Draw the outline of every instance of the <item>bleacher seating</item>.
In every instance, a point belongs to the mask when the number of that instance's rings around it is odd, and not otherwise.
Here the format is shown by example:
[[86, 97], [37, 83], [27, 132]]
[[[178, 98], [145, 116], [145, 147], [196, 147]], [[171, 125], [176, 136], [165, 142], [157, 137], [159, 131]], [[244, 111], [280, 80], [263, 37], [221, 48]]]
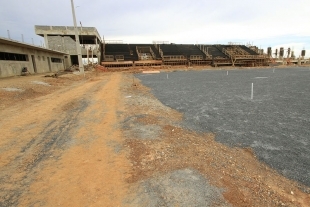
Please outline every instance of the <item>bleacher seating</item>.
[[218, 46], [212, 45], [203, 45], [208, 48], [207, 50], [209, 55], [212, 55], [213, 58], [227, 58], [227, 57], [222, 51], [222, 49], [225, 47], [222, 45], [216, 45]]
[[105, 47], [105, 55], [112, 55], [116, 56], [119, 55], [123, 55], [124, 57], [124, 61], [133, 61], [137, 60], [137, 56], [135, 52], [135, 50], [131, 50], [129, 45], [127, 44], [106, 44]]
[[176, 44], [162, 44], [161, 43], [160, 48], [162, 51], [164, 56], [174, 56], [183, 55], [179, 50]]
[[161, 58], [158, 51], [153, 44], [129, 44], [131, 50], [133, 50], [138, 60], [138, 55], [136, 51], [136, 47], [150, 47], [154, 53], [156, 57], [155, 59], [160, 60], [158, 59], [162, 59]]
[[188, 58], [193, 55], [198, 56], [199, 56], [199, 55], [204, 57], [205, 59], [205, 55], [197, 46], [190, 44], [185, 44], [187, 45], [179, 44], [181, 45], [176, 45], [177, 48], [179, 52], [183, 55]]
[[162, 65], [211, 65], [215, 66], [222, 65], [228, 65], [251, 66], [264, 65], [266, 61], [255, 51], [244, 45], [208, 45], [180, 44], [129, 44], [111, 43], [109, 44], [105, 44], [104, 54], [106, 65], [110, 62], [116, 62], [115, 64], [121, 65], [122, 63], [133, 66]]
[[258, 55], [258, 53], [257, 53], [253, 50], [244, 45], [239, 45], [239, 47], [248, 53], [250, 54], [248, 55]]
[[161, 58], [158, 51], [153, 44], [105, 44], [105, 55], [113, 55], [114, 57], [117, 55], [123, 55], [124, 57], [124, 61], [135, 61], [139, 60], [138, 55], [136, 49], [137, 45], [139, 47], [150, 47], [154, 53], [156, 57], [155, 58], [156, 60], [160, 60]]

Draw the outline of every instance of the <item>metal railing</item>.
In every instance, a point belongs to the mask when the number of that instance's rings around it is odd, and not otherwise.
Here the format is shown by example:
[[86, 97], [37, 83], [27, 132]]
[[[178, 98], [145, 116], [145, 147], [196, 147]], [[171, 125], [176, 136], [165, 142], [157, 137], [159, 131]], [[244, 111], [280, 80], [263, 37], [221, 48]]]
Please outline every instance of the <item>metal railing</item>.
[[201, 55], [191, 55], [190, 58], [190, 60], [203, 60], [203, 56]]
[[123, 61], [124, 59], [124, 55], [115, 55], [116, 62], [117, 61]]
[[167, 61], [168, 60], [186, 60], [186, 58], [182, 55], [177, 55], [173, 56], [163, 56], [163, 59]]

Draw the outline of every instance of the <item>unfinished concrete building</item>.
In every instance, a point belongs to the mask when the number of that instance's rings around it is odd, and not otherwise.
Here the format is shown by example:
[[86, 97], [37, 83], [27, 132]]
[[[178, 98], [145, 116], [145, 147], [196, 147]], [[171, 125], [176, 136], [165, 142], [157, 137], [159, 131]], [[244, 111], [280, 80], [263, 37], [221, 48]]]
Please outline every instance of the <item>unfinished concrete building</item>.
[[[73, 26], [45, 26], [35, 25], [35, 33], [40, 36], [44, 37], [45, 47], [51, 49], [63, 52], [69, 54], [67, 57], [71, 65], [78, 65], [78, 54], [76, 48], [75, 31]], [[93, 63], [100, 63], [101, 59], [101, 38], [96, 28], [94, 27], [78, 27], [78, 33], [80, 42], [79, 44], [81, 48], [82, 55], [83, 61], [84, 59], [84, 64]]]
[[64, 70], [68, 63], [64, 57], [67, 55], [63, 52], [53, 50], [28, 44], [10, 39], [0, 37], [0, 77], [8, 77], [12, 76], [21, 75], [23, 69], [27, 67], [27, 70], [30, 74], [52, 72], [56, 72], [60, 70]]

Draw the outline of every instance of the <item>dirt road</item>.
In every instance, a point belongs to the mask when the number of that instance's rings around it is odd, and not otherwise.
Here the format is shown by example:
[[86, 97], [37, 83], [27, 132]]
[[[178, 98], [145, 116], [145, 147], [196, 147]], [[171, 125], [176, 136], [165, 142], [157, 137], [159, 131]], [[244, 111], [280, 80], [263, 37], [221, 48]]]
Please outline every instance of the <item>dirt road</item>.
[[197, 134], [181, 127], [182, 114], [163, 105], [150, 94], [149, 89], [144, 87], [128, 73], [106, 73], [97, 75], [88, 73], [86, 79], [72, 75], [62, 76], [57, 79], [47, 79], [37, 76], [0, 80], [0, 128], [1, 132], [0, 147], [0, 206], [232, 206], [310, 206], [310, 200], [307, 187], [301, 186], [277, 174], [271, 169], [256, 160], [250, 149], [232, 149], [215, 142], [213, 134]]
[[123, 110], [122, 101], [119, 92], [119, 84], [121, 80], [121, 74], [115, 74], [85, 81], [81, 80], [78, 84], [71, 85], [48, 95], [27, 102], [23, 102], [7, 109], [1, 111], [1, 133], [2, 138], [0, 142], [1, 158], [1, 181], [1, 206], [29, 206], [33, 205], [52, 206], [58, 205], [65, 206], [89, 206], [93, 204], [100, 206], [119, 206], [125, 194], [126, 184], [124, 180], [129, 172], [129, 162], [125, 157], [125, 153], [115, 153], [110, 145], [120, 144], [122, 140], [121, 133], [117, 125], [117, 112]]

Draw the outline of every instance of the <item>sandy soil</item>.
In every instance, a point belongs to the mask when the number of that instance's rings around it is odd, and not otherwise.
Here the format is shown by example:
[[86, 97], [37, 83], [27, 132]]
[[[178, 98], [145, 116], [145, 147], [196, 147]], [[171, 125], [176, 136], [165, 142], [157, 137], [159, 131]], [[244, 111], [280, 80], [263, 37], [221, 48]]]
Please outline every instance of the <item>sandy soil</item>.
[[[115, 154], [109, 144], [122, 142], [121, 130], [114, 127], [117, 123], [117, 112], [123, 108], [119, 93], [119, 85], [122, 74], [115, 73], [93, 78], [89, 77], [85, 80], [74, 76], [70, 77], [61, 77], [57, 79], [46, 79], [39, 77], [27, 77], [23, 80], [17, 78], [2, 80], [2, 85], [8, 85], [24, 89], [24, 92], [7, 92], [10, 96], [3, 96], [7, 99], [1, 98], [1, 104], [6, 106], [1, 112], [1, 130], [2, 138], [0, 142], [1, 158], [0, 162], [1, 170], [1, 179], [0, 206], [89, 206], [93, 205], [104, 206], [119, 206], [126, 192], [126, 178], [129, 171], [129, 162], [126, 158], [124, 153]], [[34, 87], [31, 83], [32, 79], [47, 82], [57, 87], [47, 89], [42, 86]], [[35, 91], [28, 96], [29, 87]], [[23, 97], [25, 101], [20, 100], [16, 101], [19, 97]], [[43, 93], [50, 93], [43, 97]], [[9, 101], [14, 99], [14, 103]]]
[[[200, 134], [182, 129], [179, 125], [183, 115], [163, 105], [150, 94], [149, 89], [143, 86], [128, 73], [87, 73], [85, 78], [71, 74], [61, 76], [57, 79], [38, 76], [17, 77], [0, 80], [0, 128], [1, 132], [0, 147], [0, 206], [186, 206], [186, 202], [196, 199], [194, 195], [202, 187], [197, 185], [192, 186], [193, 193], [179, 195], [173, 182], [165, 187], [166, 195], [155, 199], [147, 194], [154, 193], [150, 191], [141, 194], [141, 186], [148, 182], [155, 183], [164, 175], [172, 176], [176, 172], [197, 174], [206, 180], [206, 184], [222, 190], [222, 196], [211, 196], [208, 206], [310, 206], [310, 196], [300, 188], [306, 188], [281, 176], [257, 160], [250, 149], [230, 148], [214, 141], [214, 134]], [[206, 206], [198, 203], [192, 206]], [[3, 90], [10, 88], [21, 90]]]

